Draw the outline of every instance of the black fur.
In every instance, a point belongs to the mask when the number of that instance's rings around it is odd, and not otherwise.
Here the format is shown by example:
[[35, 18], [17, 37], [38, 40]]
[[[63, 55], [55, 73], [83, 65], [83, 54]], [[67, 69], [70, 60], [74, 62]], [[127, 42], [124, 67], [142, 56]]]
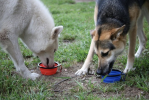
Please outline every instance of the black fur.
[[109, 47], [110, 50], [114, 50], [115, 48], [115, 46], [110, 42], [112, 41], [106, 40], [102, 41], [97, 41], [96, 40], [95, 45], [98, 49], [99, 47], [103, 49], [108, 49]]
[[123, 26], [121, 25], [125, 25], [125, 28], [123, 32], [124, 35], [128, 33], [130, 26], [129, 10], [129, 6], [130, 8], [134, 3], [138, 4], [139, 7], [141, 7], [145, 1], [146, 0], [96, 0], [96, 4], [98, 5], [97, 23], [97, 27], [99, 24], [100, 26], [105, 24], [106, 26], [106, 24], [116, 28], [117, 26], [117, 28]]

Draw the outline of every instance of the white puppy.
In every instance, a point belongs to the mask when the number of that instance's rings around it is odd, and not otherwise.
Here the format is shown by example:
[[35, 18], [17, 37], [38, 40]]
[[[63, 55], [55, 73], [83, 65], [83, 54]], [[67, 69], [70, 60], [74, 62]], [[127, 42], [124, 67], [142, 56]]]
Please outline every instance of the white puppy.
[[60, 34], [63, 29], [63, 26], [61, 26], [55, 27], [54, 21], [51, 15], [48, 10], [43, 4], [41, 1], [37, 0], [0, 0], [0, 45], [1, 43], [3, 49], [9, 54], [15, 66], [17, 71], [25, 78], [29, 78], [33, 80], [40, 76], [39, 75], [35, 73], [31, 73], [26, 66], [25, 66], [23, 57], [20, 50], [18, 42], [18, 38], [20, 38], [23, 42], [32, 52], [38, 56], [43, 64], [48, 66], [49, 67], [53, 67], [54, 63], [54, 52], [57, 50], [58, 46], [58, 34]]

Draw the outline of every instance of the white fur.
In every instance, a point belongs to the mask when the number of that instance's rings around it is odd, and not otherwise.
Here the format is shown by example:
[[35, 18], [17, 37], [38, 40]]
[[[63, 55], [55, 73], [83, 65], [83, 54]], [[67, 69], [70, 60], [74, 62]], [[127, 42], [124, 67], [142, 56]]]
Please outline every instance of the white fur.
[[87, 72], [93, 57], [94, 53], [94, 40], [92, 39], [90, 47], [89, 52], [85, 61], [81, 69], [80, 69], [74, 74], [77, 75], [83, 75], [81, 74], [85, 75]]
[[143, 31], [143, 18], [144, 18], [143, 14], [141, 14], [138, 20], [138, 23], [137, 34], [139, 41], [139, 47], [135, 55], [136, 59], [137, 58], [141, 55], [142, 52], [145, 48], [146, 42], [147, 40]]
[[9, 54], [13, 61], [17, 71], [25, 78], [29, 78], [33, 80], [40, 76], [39, 75], [35, 73], [31, 73], [26, 66], [25, 66], [23, 57], [20, 50], [18, 43], [18, 38], [20, 37], [21, 39], [28, 48], [33, 51], [33, 53], [37, 55], [40, 59], [43, 64], [47, 64], [46, 60], [48, 57], [49, 61], [48, 67], [49, 66], [53, 66], [54, 62], [54, 50], [58, 48], [58, 34], [63, 30], [63, 26], [61, 26], [55, 27], [54, 21], [51, 15], [48, 10], [40, 0], [0, 0], [0, 42], [2, 46], [3, 49]]

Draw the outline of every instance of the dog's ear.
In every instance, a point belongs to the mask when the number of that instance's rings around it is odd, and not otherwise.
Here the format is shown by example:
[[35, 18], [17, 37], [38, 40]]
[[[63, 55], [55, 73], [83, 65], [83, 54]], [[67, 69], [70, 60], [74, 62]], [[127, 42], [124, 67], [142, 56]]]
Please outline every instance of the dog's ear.
[[54, 39], [58, 37], [58, 35], [62, 32], [63, 28], [63, 26], [56, 26], [58, 27], [54, 27], [52, 30], [51, 35], [52, 33], [52, 38]]
[[93, 38], [93, 37], [95, 34], [95, 30], [90, 30], [90, 34], [92, 38]]
[[113, 29], [111, 34], [111, 38], [115, 39], [116, 38], [117, 38], [122, 34], [125, 27], [125, 25], [122, 26], [118, 28]]

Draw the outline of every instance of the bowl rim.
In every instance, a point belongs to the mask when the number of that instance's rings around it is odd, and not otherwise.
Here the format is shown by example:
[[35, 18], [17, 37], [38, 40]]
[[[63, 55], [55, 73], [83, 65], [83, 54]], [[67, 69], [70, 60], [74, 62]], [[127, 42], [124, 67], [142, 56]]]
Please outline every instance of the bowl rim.
[[38, 67], [44, 69], [53, 69], [58, 67], [62, 65], [57, 62], [53, 62], [56, 63], [57, 65], [58, 66], [54, 66], [49, 68], [45, 67], [42, 67], [39, 65], [43, 63], [42, 62], [38, 63]]
[[[113, 71], [121, 72], [121, 74], [112, 75], [108, 75], [106, 76], [108, 77], [112, 77], [124, 75], [126, 74], [124, 73], [120, 70], [116, 69], [112, 69], [111, 73]], [[103, 77], [107, 75], [105, 75], [102, 75]]]
[[[102, 75], [102, 78], [104, 83], [114, 83], [119, 81], [125, 81], [125, 78], [126, 78], [127, 74], [123, 73], [121, 70], [118, 70], [118, 69], [112, 69], [112, 71], [117, 71], [117, 72], [120, 72], [120, 74], [116, 74], [116, 75], [108, 75], [105, 77], [105, 75]], [[112, 82], [111, 80], [113, 80]], [[108, 79], [111, 79], [111, 80]], [[104, 77], [105, 77], [105, 78]], [[117, 79], [117, 80], [116, 80]]]

